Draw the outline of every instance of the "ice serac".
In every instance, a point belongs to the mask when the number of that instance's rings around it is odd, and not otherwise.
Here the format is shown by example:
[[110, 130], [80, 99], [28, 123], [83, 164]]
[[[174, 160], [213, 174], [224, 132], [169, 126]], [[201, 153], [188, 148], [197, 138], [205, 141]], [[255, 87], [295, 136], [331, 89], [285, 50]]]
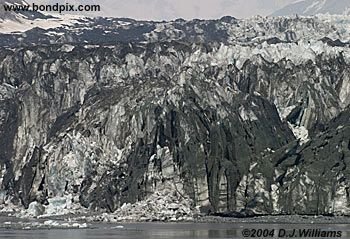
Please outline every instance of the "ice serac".
[[[30, 209], [34, 214], [56, 212], [76, 208], [76, 203], [88, 209], [112, 212], [130, 217], [133, 206], [155, 212], [149, 220], [166, 220], [177, 214], [182, 218], [194, 217], [196, 207], [206, 213], [246, 216], [257, 214], [348, 214], [348, 193], [347, 162], [349, 155], [349, 51], [346, 42], [332, 38], [335, 34], [344, 38], [348, 34], [319, 19], [305, 18], [274, 18], [242, 20], [227, 17], [220, 20], [187, 22], [180, 20], [168, 23], [138, 22], [124, 18], [121, 33], [137, 27], [134, 42], [107, 43], [104, 37], [100, 42], [90, 36], [94, 30], [81, 36], [72, 34], [69, 43], [37, 45], [38, 41], [46, 42], [47, 38], [41, 38], [46, 30], [30, 30], [36, 37], [24, 39], [21, 46], [3, 47], [0, 51], [0, 184], [3, 203], [16, 203]], [[107, 26], [122, 21], [115, 19], [86, 19], [78, 24], [80, 28], [84, 25]], [[261, 36], [257, 30], [267, 28], [271, 36]], [[174, 35], [174, 28], [181, 28], [184, 34]], [[290, 26], [296, 27], [295, 34], [287, 33]], [[155, 209], [154, 200], [159, 204], [162, 210]], [[306, 26], [313, 26], [314, 30], [304, 31]], [[248, 27], [244, 34], [236, 29]], [[300, 36], [309, 36], [309, 41], [302, 40]], [[94, 44], [81, 43], [93, 39]], [[184, 36], [180, 42], [177, 36]]]

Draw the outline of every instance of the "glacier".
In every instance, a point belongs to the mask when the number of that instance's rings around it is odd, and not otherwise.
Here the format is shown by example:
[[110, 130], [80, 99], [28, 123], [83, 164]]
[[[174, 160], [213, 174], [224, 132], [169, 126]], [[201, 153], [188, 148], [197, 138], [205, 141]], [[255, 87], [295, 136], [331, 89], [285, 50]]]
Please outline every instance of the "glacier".
[[314, 17], [255, 17], [248, 19], [225, 17], [215, 20], [177, 20], [165, 22], [139, 21], [128, 19], [76, 17], [69, 23], [47, 29], [39, 24], [30, 29], [12, 32], [0, 27], [0, 210], [25, 217], [98, 212], [99, 216], [89, 219], [115, 222], [124, 220], [161, 221], [193, 220], [202, 215], [233, 215], [237, 216], [301, 214], [318, 215], [349, 215], [348, 180], [347, 166], [350, 154], [349, 95], [349, 17], [319, 15]]

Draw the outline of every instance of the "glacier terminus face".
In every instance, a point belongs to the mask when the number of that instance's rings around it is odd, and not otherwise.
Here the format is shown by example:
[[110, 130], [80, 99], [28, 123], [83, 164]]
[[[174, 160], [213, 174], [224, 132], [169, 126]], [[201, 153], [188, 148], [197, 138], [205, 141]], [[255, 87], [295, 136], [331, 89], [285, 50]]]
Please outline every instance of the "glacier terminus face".
[[[227, 215], [238, 216], [296, 214], [325, 215], [349, 215], [350, 109], [350, 64], [349, 35], [350, 17], [344, 16], [318, 15], [314, 17], [255, 17], [248, 19], [225, 17], [215, 20], [138, 21], [126, 18], [105, 18], [71, 17], [43, 19], [39, 15], [35, 20], [7, 18], [0, 23], [0, 208], [3, 213], [13, 207], [17, 216], [38, 216], [88, 212], [107, 212], [100, 220], [178, 221], [194, 219], [202, 215]], [[14, 31], [5, 26], [10, 23], [17, 27]], [[44, 22], [53, 22], [51, 27], [44, 26]]]

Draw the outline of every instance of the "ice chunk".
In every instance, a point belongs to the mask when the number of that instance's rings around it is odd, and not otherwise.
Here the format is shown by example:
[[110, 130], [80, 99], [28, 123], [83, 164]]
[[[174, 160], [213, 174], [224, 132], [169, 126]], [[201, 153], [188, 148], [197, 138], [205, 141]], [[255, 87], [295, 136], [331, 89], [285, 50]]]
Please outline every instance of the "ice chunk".
[[35, 202], [30, 203], [27, 212], [28, 215], [31, 216], [35, 217], [43, 214], [45, 209], [44, 208], [41, 204], [35, 201]]
[[46, 214], [54, 215], [61, 214], [67, 206], [67, 199], [64, 197], [54, 197], [56, 198], [52, 198], [48, 199], [49, 204], [46, 208]]

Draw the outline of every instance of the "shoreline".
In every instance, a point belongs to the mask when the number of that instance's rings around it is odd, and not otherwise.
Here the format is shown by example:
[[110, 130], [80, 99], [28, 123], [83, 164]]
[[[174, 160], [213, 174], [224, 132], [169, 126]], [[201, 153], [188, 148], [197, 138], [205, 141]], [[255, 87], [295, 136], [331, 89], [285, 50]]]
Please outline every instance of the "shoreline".
[[269, 215], [250, 217], [243, 218], [233, 217], [207, 216], [201, 216], [192, 220], [182, 220], [174, 221], [164, 220], [166, 221], [158, 220], [151, 220], [147, 221], [139, 220], [125, 220], [111, 221], [95, 220], [93, 219], [103, 214], [84, 214], [76, 215], [72, 214], [66, 215], [56, 215], [40, 217], [20, 217], [13, 215], [10, 216], [0, 212], [0, 228], [4, 228], [5, 222], [18, 223], [34, 223], [32, 222], [44, 223], [49, 221], [56, 222], [63, 222], [85, 224], [108, 224], [112, 225], [121, 224], [149, 223], [164, 224], [179, 224], [183, 223], [196, 224], [219, 224], [223, 223], [258, 224], [286, 224], [303, 225], [310, 224], [308, 225], [321, 224], [337, 224], [350, 225], [350, 216], [320, 216], [298, 215]]

